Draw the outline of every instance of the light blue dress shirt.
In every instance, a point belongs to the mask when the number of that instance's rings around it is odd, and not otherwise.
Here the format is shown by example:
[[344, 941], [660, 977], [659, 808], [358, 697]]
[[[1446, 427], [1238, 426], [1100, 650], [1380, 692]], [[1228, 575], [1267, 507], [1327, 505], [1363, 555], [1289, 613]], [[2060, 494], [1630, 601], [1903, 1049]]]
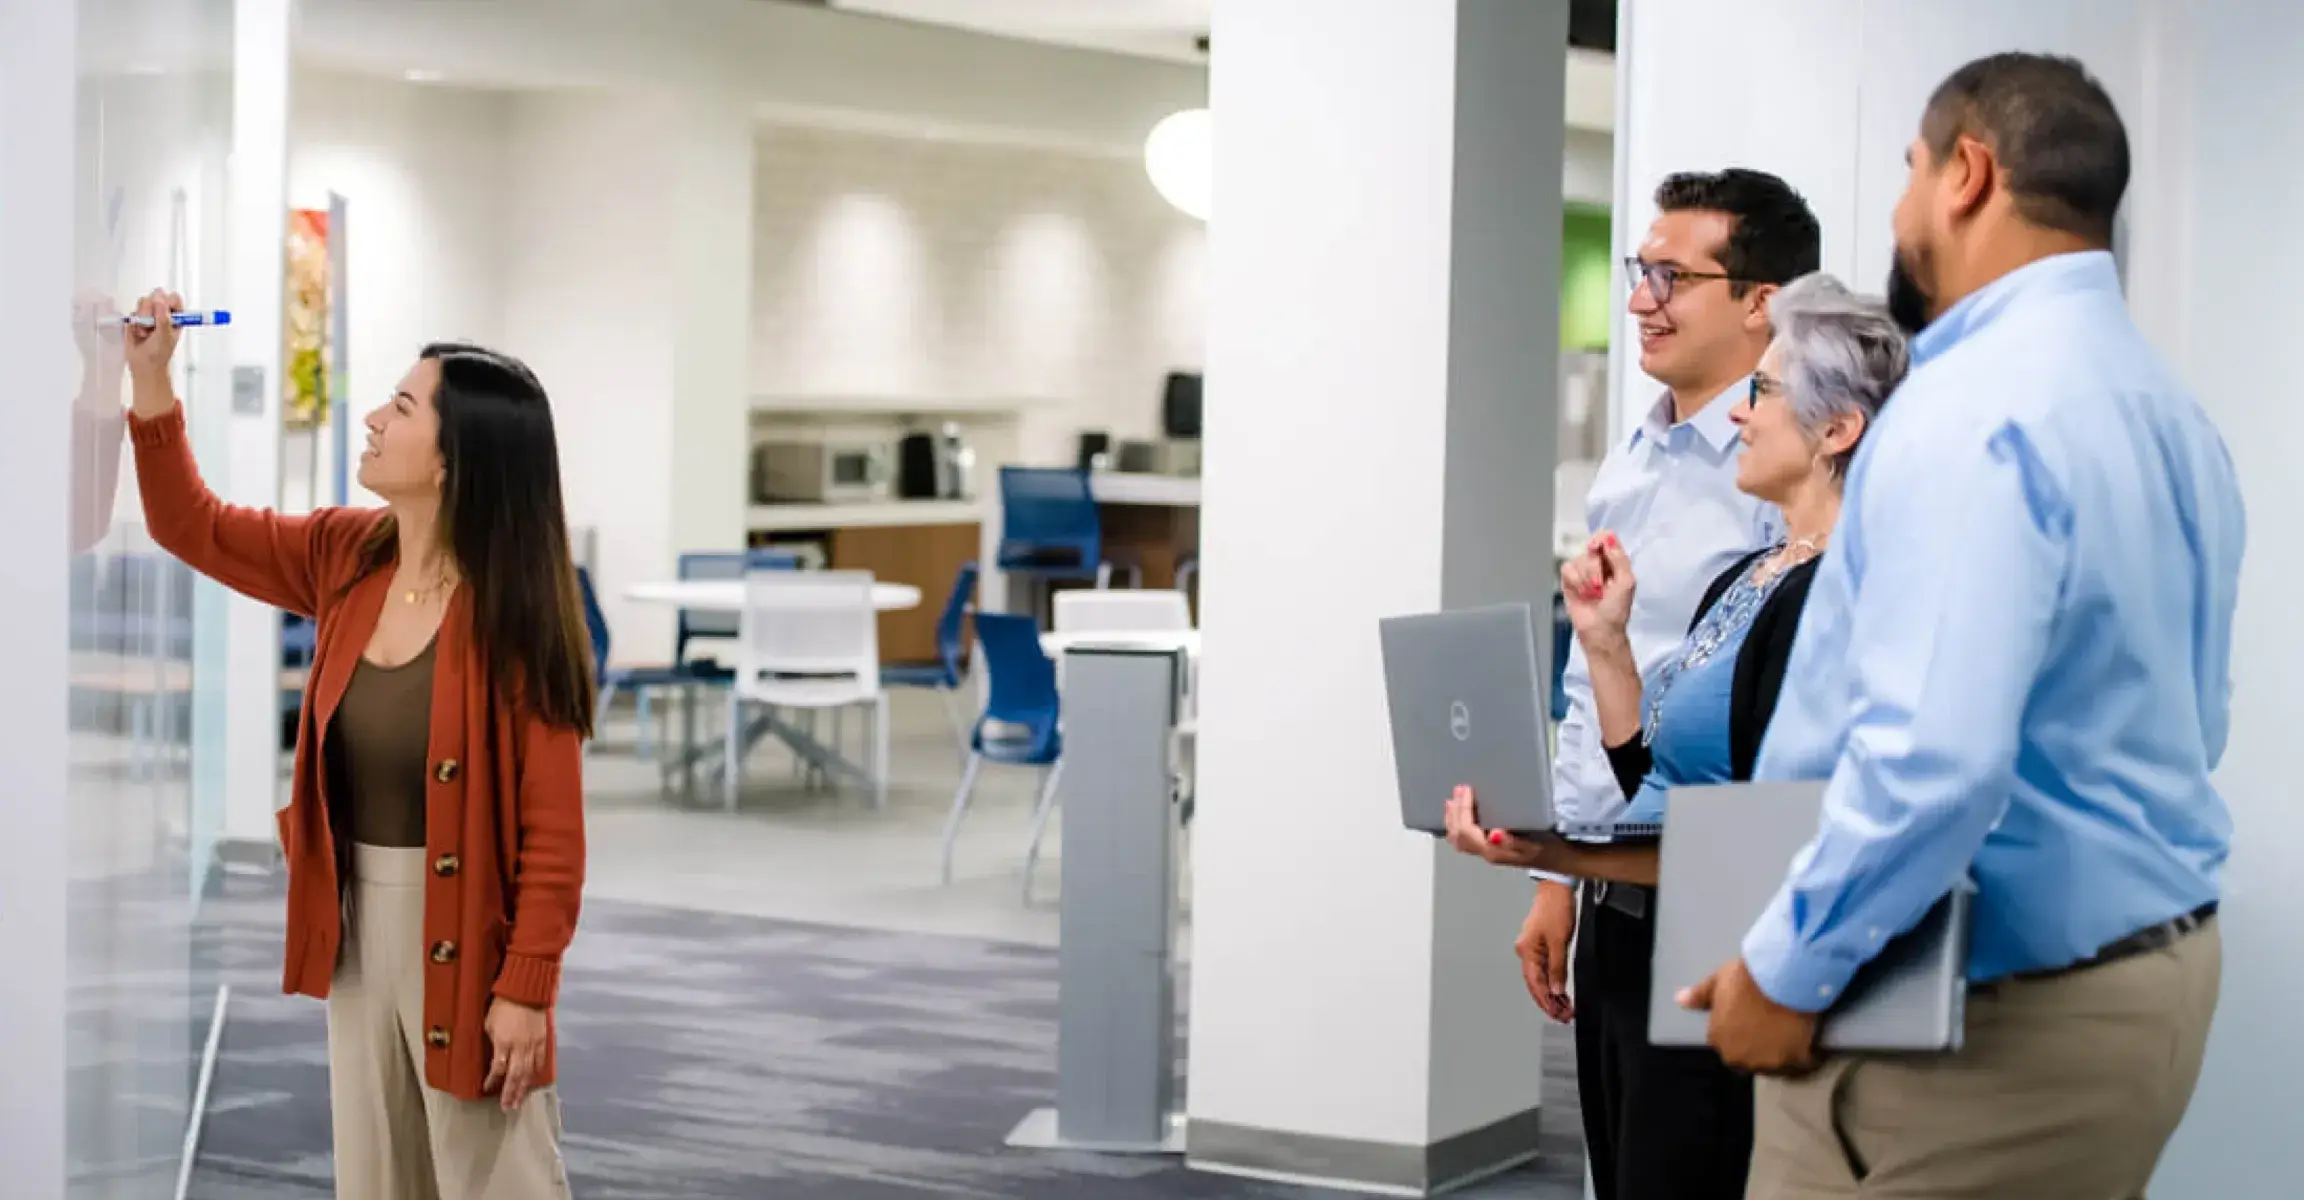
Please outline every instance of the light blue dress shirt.
[[[1589, 532], [1614, 531], [1632, 563], [1637, 584], [1627, 633], [1644, 679], [1682, 646], [1698, 606], [1711, 582], [1746, 553], [1777, 541], [1781, 518], [1776, 507], [1739, 492], [1735, 482], [1741, 435], [1730, 418], [1731, 407], [1746, 400], [1749, 379], [1740, 379], [1684, 422], [1674, 424], [1672, 397], [1662, 396], [1639, 427], [1602, 462], [1589, 493], [1585, 512]], [[1602, 821], [1617, 819], [1628, 805], [1609, 763], [1598, 728], [1588, 668], [1580, 644], [1572, 643], [1563, 683], [1569, 707], [1558, 733], [1552, 796], [1555, 813], [1561, 820]]]
[[1820, 830], [1742, 946], [1751, 975], [1776, 1002], [1809, 1012], [1827, 1007], [1887, 939], [1908, 928], [1966, 874], [1978, 886], [1969, 974], [1977, 982], [2072, 964], [2125, 936], [2217, 899], [2232, 825], [2210, 778], [2227, 742], [2232, 624], [2244, 536], [2242, 501], [2227, 450], [2211, 423], [2131, 323], [2109, 253], [2053, 256], [2009, 274], [1954, 306], [1913, 342], [1914, 369], [1855, 458], [1835, 535], [1815, 577], [1756, 775], [1764, 779], [1829, 779]]

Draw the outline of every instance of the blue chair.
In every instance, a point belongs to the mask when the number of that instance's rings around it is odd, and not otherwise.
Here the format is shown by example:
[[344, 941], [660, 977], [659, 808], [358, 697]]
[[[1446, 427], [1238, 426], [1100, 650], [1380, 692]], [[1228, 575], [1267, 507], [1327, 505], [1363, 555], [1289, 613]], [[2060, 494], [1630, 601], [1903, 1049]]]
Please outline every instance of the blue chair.
[[882, 668], [883, 687], [915, 687], [937, 692], [941, 696], [957, 742], [963, 754], [969, 750], [969, 732], [958, 704], [959, 693], [966, 681], [966, 625], [979, 577], [979, 565], [971, 560], [960, 568], [936, 626], [937, 661], [931, 663], [893, 665]]
[[1100, 512], [1092, 492], [1090, 471], [1078, 468], [1040, 468], [1009, 466], [1000, 470], [1003, 523], [996, 561], [1003, 573], [1034, 581], [1038, 586], [1028, 611], [1037, 616], [1041, 610], [1040, 598], [1055, 582], [1088, 580], [1099, 588], [1109, 587], [1113, 566], [1103, 555]]
[[[1029, 903], [1034, 869], [1046, 823], [1054, 807], [1061, 767], [1060, 705], [1055, 664], [1041, 648], [1039, 623], [1024, 615], [980, 613], [976, 617], [977, 637], [983, 649], [983, 666], [989, 673], [990, 693], [986, 707], [970, 733], [970, 755], [944, 829], [942, 848], [942, 880], [947, 886], [952, 881], [954, 848], [958, 830], [984, 763], [1038, 767], [1044, 774], [1036, 803], [1024, 871], [1024, 897]], [[993, 723], [1011, 728], [999, 737], [987, 732]]]

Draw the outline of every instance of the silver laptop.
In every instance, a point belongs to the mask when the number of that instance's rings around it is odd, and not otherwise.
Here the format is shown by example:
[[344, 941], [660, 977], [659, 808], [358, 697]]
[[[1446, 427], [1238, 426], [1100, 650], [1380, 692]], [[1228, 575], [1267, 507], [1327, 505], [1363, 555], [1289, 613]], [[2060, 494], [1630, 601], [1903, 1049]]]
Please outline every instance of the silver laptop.
[[1388, 618], [1379, 623], [1394, 754], [1404, 826], [1430, 834], [1444, 831], [1445, 804], [1459, 784], [1474, 787], [1483, 825], [1525, 833], [1551, 830], [1554, 822], [1550, 793], [1549, 713], [1530, 605], [1521, 603], [1468, 610]]
[[[1652, 1043], [1663, 1046], [1704, 1046], [1709, 1014], [1684, 1010], [1675, 1001], [1676, 992], [1705, 978], [1739, 954], [1743, 939], [1779, 890], [1792, 860], [1818, 831], [1824, 786], [1821, 782], [1770, 782], [1673, 789], [1668, 797], [1669, 833], [1662, 843], [1656, 906], [1649, 1032]], [[1919, 1052], [1957, 1050], [1962, 1043], [1972, 891], [1965, 882], [1936, 904], [1910, 932], [1889, 942], [1826, 1013], [1818, 1033], [1821, 1048], [1846, 1051]]]

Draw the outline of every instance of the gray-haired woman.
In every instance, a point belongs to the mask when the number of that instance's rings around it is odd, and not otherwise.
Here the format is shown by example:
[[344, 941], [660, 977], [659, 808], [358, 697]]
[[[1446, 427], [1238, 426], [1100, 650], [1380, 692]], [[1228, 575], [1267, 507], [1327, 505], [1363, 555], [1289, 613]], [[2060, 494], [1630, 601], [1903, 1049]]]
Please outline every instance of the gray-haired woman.
[[[1680, 650], [1644, 681], [1625, 632], [1636, 583], [1632, 564], [1612, 534], [1603, 532], [1561, 570], [1564, 600], [1587, 657], [1602, 738], [1630, 806], [1622, 820], [1663, 820], [1665, 795], [1674, 786], [1748, 780], [1776, 701], [1814, 569], [1837, 521], [1845, 472], [1867, 427], [1908, 369], [1904, 338], [1880, 301], [1854, 295], [1830, 276], [1811, 274], [1786, 286], [1769, 301], [1774, 340], [1751, 378], [1749, 398], [1732, 413], [1743, 434], [1737, 486], [1780, 507], [1788, 533], [1780, 543], [1745, 556], [1710, 584]], [[1648, 1049], [1648, 1053], [1683, 1058], [1676, 1086], [1666, 1093], [1622, 1098], [1631, 1110], [1604, 1114], [1598, 1128], [1614, 1141], [1609, 1158], [1651, 1163], [1653, 1194], [1683, 1200], [1742, 1197], [1752, 1141], [1752, 1084], [1707, 1049]], [[1611, 879], [1609, 902], [1590, 907], [1591, 918], [1621, 927], [1579, 941], [1577, 976], [1588, 990], [1638, 1002], [1623, 1013], [1579, 1012], [1580, 1044], [1586, 1021], [1620, 1020], [1645, 1034], [1652, 930], [1653, 852], [1601, 855], [1552, 842], [1523, 841], [1479, 828], [1475, 797], [1462, 793], [1450, 803], [1449, 840], [1460, 849], [1498, 863]]]

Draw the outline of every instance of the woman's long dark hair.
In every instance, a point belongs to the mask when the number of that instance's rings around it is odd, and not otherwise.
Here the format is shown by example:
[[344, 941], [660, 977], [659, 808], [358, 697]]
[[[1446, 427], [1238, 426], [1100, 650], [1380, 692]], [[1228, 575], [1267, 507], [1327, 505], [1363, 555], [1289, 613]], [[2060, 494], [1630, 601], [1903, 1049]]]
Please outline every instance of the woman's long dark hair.
[[[591, 737], [596, 691], [589, 636], [570, 552], [554, 427], [545, 391], [533, 373], [516, 358], [458, 342], [426, 345], [419, 357], [438, 363], [441, 378], [434, 399], [446, 476], [439, 517], [444, 545], [471, 591], [475, 637], [494, 687], [503, 689], [544, 720]], [[362, 548], [360, 578], [391, 565], [396, 554], [396, 522], [387, 516]]]

